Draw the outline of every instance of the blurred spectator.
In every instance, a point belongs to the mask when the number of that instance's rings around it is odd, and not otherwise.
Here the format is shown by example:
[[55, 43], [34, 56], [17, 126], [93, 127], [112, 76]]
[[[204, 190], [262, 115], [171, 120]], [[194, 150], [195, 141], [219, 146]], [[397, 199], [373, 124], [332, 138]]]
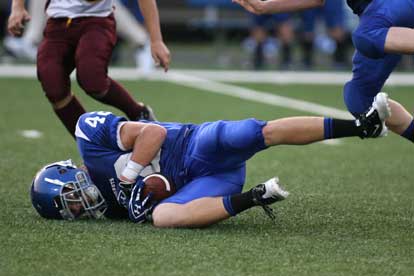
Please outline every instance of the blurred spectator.
[[[279, 47], [280, 56], [280, 64], [282, 69], [289, 69], [292, 65], [292, 55], [295, 39], [295, 30], [298, 29], [299, 33], [299, 37], [302, 53], [302, 63], [305, 69], [311, 69], [314, 65], [315, 42], [324, 52], [332, 53], [335, 67], [343, 68], [347, 63], [347, 49], [351, 43], [349, 35], [346, 30], [344, 20], [345, 12], [343, 0], [331, 0], [326, 2], [325, 7], [305, 11], [298, 14], [300, 18], [300, 25], [294, 19], [295, 14], [254, 15], [252, 15], [253, 25], [250, 35], [254, 42], [253, 59], [253, 65], [254, 69], [262, 69], [266, 67], [266, 50], [271, 42], [268, 38], [268, 34], [276, 34]], [[321, 34], [315, 35], [315, 30], [317, 26], [317, 21], [321, 16], [324, 20], [328, 37]], [[297, 24], [301, 26], [296, 29]]]
[[31, 16], [31, 20], [26, 24], [23, 36], [20, 38], [9, 36], [4, 40], [4, 45], [6, 49], [16, 57], [20, 58], [24, 58], [32, 61], [36, 61], [37, 50], [37, 46], [42, 39], [43, 28], [44, 28], [47, 19], [45, 15], [45, 10], [44, 10], [47, 0], [31, 0], [28, 4], [28, 11]]
[[142, 24], [144, 23], [144, 19], [141, 12], [138, 4], [136, 0], [120, 0], [120, 1], [131, 13], [140, 24]]
[[281, 64], [282, 68], [286, 69], [290, 67], [292, 60], [292, 45], [294, 38], [294, 31], [289, 14], [277, 14], [273, 15], [252, 15], [253, 25], [251, 32], [251, 37], [254, 39], [255, 45], [253, 52], [253, 65], [256, 70], [265, 68], [265, 60], [267, 44], [272, 43], [272, 40], [268, 40], [268, 33], [274, 31], [281, 45]]
[[117, 31], [119, 36], [136, 48], [134, 55], [135, 62], [137, 67], [144, 72], [148, 72], [154, 69], [155, 65], [152, 58], [150, 43], [147, 33], [144, 26], [144, 19], [141, 13], [140, 9], [136, 0], [115, 0], [116, 7], [115, 14], [117, 22]]
[[333, 51], [333, 59], [335, 67], [342, 68], [347, 64], [347, 49], [350, 45], [350, 37], [346, 30], [344, 21], [345, 13], [344, 4], [343, 0], [331, 0], [325, 2], [325, 5], [321, 8], [304, 11], [302, 14], [303, 20], [303, 32], [301, 38], [301, 42], [303, 53], [303, 63], [306, 68], [312, 68], [314, 64], [314, 47], [316, 22], [319, 17], [323, 17], [328, 35], [335, 43]]

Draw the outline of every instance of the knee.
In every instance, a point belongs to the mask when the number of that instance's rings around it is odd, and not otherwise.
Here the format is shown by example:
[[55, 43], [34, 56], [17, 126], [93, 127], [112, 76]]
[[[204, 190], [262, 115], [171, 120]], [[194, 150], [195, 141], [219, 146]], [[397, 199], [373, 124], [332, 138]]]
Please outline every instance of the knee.
[[94, 97], [106, 92], [109, 88], [109, 84], [110, 82], [105, 70], [104, 68], [94, 66], [93, 63], [82, 63], [77, 66], [77, 80], [80, 87], [89, 95]]
[[264, 142], [266, 146], [272, 146], [279, 145], [287, 143], [291, 140], [291, 136], [287, 133], [287, 125], [286, 121], [290, 119], [287, 118], [284, 118], [273, 121], [273, 122], [266, 125], [262, 130], [262, 134], [264, 138]]
[[[162, 228], [183, 227], [187, 225], [187, 221], [185, 213], [185, 209], [182, 205], [176, 206], [174, 204], [170, 204], [163, 204], [157, 206], [154, 210], [152, 215], [153, 221], [153, 225], [156, 227]], [[166, 206], [170, 205], [172, 206]]]
[[176, 223], [171, 222], [171, 218], [168, 218], [162, 215], [157, 214], [153, 214], [153, 226], [157, 227], [158, 228], [171, 228], [176, 227]]
[[220, 144], [226, 149], [240, 150], [244, 150], [249, 149], [253, 147], [264, 147], [263, 142], [263, 135], [262, 131], [265, 126], [265, 122], [259, 121], [255, 119], [251, 118], [251, 119], [242, 120], [235, 124], [224, 124], [224, 128], [223, 126], [220, 133]]
[[280, 143], [279, 139], [275, 139], [274, 135], [275, 131], [274, 132], [274, 127], [269, 126], [271, 125], [267, 125], [263, 128], [262, 132], [264, 139], [266, 145], [275, 145]]
[[59, 70], [56, 69], [56, 66], [46, 64], [45, 66], [37, 66], [37, 72], [38, 78], [42, 86], [44, 92], [50, 103], [54, 105], [60, 106], [62, 102], [66, 102], [71, 96], [70, 89], [70, 82], [69, 77], [62, 77], [63, 75], [58, 73]]
[[348, 81], [344, 86], [343, 93], [344, 102], [350, 112], [351, 101], [353, 97], [353, 90], [352, 85], [353, 87], [352, 81]]
[[355, 48], [365, 56], [372, 59], [379, 59], [384, 57], [385, 55], [384, 49], [385, 41], [387, 30], [386, 28], [382, 28], [371, 30], [365, 30], [360, 27], [353, 33], [352, 38]]
[[358, 116], [367, 110], [372, 103], [373, 99], [374, 96], [368, 96], [370, 95], [365, 96], [362, 91], [362, 88], [352, 80], [353, 81], [350, 81], [345, 84], [343, 93], [345, 105], [347, 106], [348, 111], [356, 117]]
[[357, 116], [363, 112], [363, 109], [359, 108], [357, 102], [357, 95], [355, 94], [356, 90], [354, 86], [353, 81], [350, 81], [345, 84], [343, 94], [344, 98], [344, 102], [349, 112], [353, 114], [355, 116]]

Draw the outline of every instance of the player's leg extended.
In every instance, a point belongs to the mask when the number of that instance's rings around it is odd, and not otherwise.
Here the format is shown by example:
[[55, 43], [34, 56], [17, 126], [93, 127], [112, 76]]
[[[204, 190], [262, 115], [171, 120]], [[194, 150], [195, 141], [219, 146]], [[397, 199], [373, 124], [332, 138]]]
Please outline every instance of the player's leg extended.
[[108, 66], [116, 40], [115, 22], [112, 16], [105, 18], [97, 18], [85, 19], [78, 24], [83, 24], [82, 33], [76, 51], [76, 59], [77, 79], [79, 84], [86, 93], [101, 102], [118, 108], [124, 112], [131, 120], [135, 120], [139, 118], [146, 109], [144, 105], [134, 100], [127, 90], [118, 83], [107, 76]]
[[263, 128], [263, 134], [266, 146], [285, 145], [304, 145], [327, 139], [360, 136], [362, 135], [355, 120], [339, 120], [330, 118], [316, 117], [291, 117], [289, 118], [284, 118], [271, 121]]
[[317, 141], [321, 141], [325, 138], [324, 133], [325, 133], [324, 120], [326, 120], [322, 117], [293, 117], [289, 118], [285, 118], [279, 119], [273, 121], [269, 121], [267, 125], [263, 129], [263, 135], [266, 146], [282, 145], [280, 144], [302, 145], [307, 144]]
[[387, 97], [382, 97], [375, 100], [370, 108], [356, 120], [344, 120], [331, 118], [315, 117], [294, 117], [278, 119], [267, 123], [263, 130], [263, 135], [266, 146], [285, 145], [303, 145], [328, 139], [351, 137], [370, 138], [382, 136], [386, 134], [385, 119], [390, 115], [390, 109]]
[[74, 68], [74, 47], [70, 46], [72, 42], [67, 35], [65, 28], [66, 21], [60, 20], [50, 19], [45, 29], [44, 38], [39, 47], [37, 61], [37, 70], [38, 78], [42, 85], [44, 91], [56, 114], [73, 137], [74, 135], [76, 123], [78, 119], [85, 111], [80, 103], [70, 90], [71, 85], [69, 77]]
[[375, 102], [366, 113], [356, 120], [346, 120], [318, 117], [300, 117], [284, 118], [266, 122], [253, 119], [248, 119], [240, 121], [221, 121], [203, 124], [195, 135], [188, 154], [191, 161], [189, 175], [197, 175], [201, 172], [205, 175], [217, 170], [237, 168], [259, 151], [263, 150], [270, 146], [283, 144], [302, 145], [328, 139], [348, 137], [358, 137], [363, 138], [376, 137], [384, 135], [384, 121], [389, 115], [389, 108], [387, 98], [382, 101]]
[[[353, 79], [344, 86], [344, 99], [348, 109], [356, 117], [367, 109], [371, 104], [374, 98], [380, 91], [391, 73], [400, 61], [401, 55], [386, 54], [383, 58], [373, 59], [366, 57], [357, 50], [353, 60]], [[394, 101], [390, 100], [391, 113], [391, 117], [387, 119], [386, 124], [392, 131], [412, 141], [414, 138], [414, 125], [412, 116], [402, 105]]]

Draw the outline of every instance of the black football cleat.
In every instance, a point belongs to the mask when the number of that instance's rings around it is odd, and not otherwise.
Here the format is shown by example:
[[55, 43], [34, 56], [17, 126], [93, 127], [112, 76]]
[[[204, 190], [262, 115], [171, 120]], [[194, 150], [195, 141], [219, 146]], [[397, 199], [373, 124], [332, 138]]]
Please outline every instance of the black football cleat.
[[356, 121], [357, 126], [361, 128], [360, 138], [364, 139], [367, 138], [374, 138], [386, 136], [388, 133], [388, 129], [385, 124], [385, 120], [391, 116], [391, 109], [389, 105], [388, 96], [385, 92], [381, 92], [375, 97], [372, 105], [368, 111], [358, 117]]
[[153, 110], [150, 106], [146, 105], [144, 105], [144, 107], [137, 119], [138, 120], [156, 121], [157, 121], [155, 114]]
[[268, 205], [272, 204], [279, 201], [286, 199], [290, 192], [285, 191], [279, 184], [279, 178], [275, 177], [270, 179], [264, 183], [258, 185], [252, 189], [253, 196], [253, 200], [257, 205], [262, 207], [268, 216], [273, 220], [276, 219], [272, 209]]

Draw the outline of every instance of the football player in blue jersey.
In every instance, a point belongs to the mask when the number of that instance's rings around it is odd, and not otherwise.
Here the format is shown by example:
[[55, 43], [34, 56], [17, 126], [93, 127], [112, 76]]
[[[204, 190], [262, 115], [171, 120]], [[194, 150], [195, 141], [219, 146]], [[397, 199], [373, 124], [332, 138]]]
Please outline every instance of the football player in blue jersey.
[[[360, 19], [359, 25], [353, 33], [352, 37], [356, 52], [353, 59], [353, 78], [344, 86], [344, 99], [349, 111], [355, 115], [361, 114], [371, 104], [372, 100], [381, 90], [386, 80], [401, 60], [401, 54], [414, 54], [414, 0], [347, 0], [348, 5]], [[266, 1], [254, 0], [232, 0], [255, 14], [280, 13], [312, 8], [323, 5], [325, 0], [270, 0]], [[414, 125], [413, 116], [398, 102], [390, 100], [392, 115], [386, 122], [387, 126], [394, 132], [409, 140], [414, 142]]]
[[[72, 219], [83, 217], [97, 218], [103, 215], [110, 218], [128, 218], [134, 222], [152, 221], [156, 227], [201, 227], [226, 219], [254, 206], [262, 206], [271, 215], [268, 205], [286, 198], [288, 194], [279, 184], [277, 178], [273, 178], [242, 194], [242, 189], [245, 182], [246, 161], [258, 152], [273, 146], [285, 144], [292, 145], [302, 145], [326, 139], [357, 136], [364, 138], [383, 136], [386, 132], [385, 120], [391, 115], [386, 94], [381, 93], [376, 98], [371, 108], [357, 120], [342, 120], [318, 117], [298, 117], [284, 118], [266, 122], [254, 119], [249, 119], [238, 121], [218, 121], [199, 124], [168, 123], [143, 121], [128, 121], [109, 112], [95, 112], [83, 114], [78, 121], [76, 129], [78, 148], [87, 171], [80, 170], [68, 161], [55, 163], [45, 166], [34, 178], [31, 191], [32, 203], [40, 215], [47, 218]], [[160, 202], [155, 202], [151, 197], [151, 193], [145, 196], [141, 192], [144, 186], [143, 177], [158, 171], [175, 185], [176, 193]]]

